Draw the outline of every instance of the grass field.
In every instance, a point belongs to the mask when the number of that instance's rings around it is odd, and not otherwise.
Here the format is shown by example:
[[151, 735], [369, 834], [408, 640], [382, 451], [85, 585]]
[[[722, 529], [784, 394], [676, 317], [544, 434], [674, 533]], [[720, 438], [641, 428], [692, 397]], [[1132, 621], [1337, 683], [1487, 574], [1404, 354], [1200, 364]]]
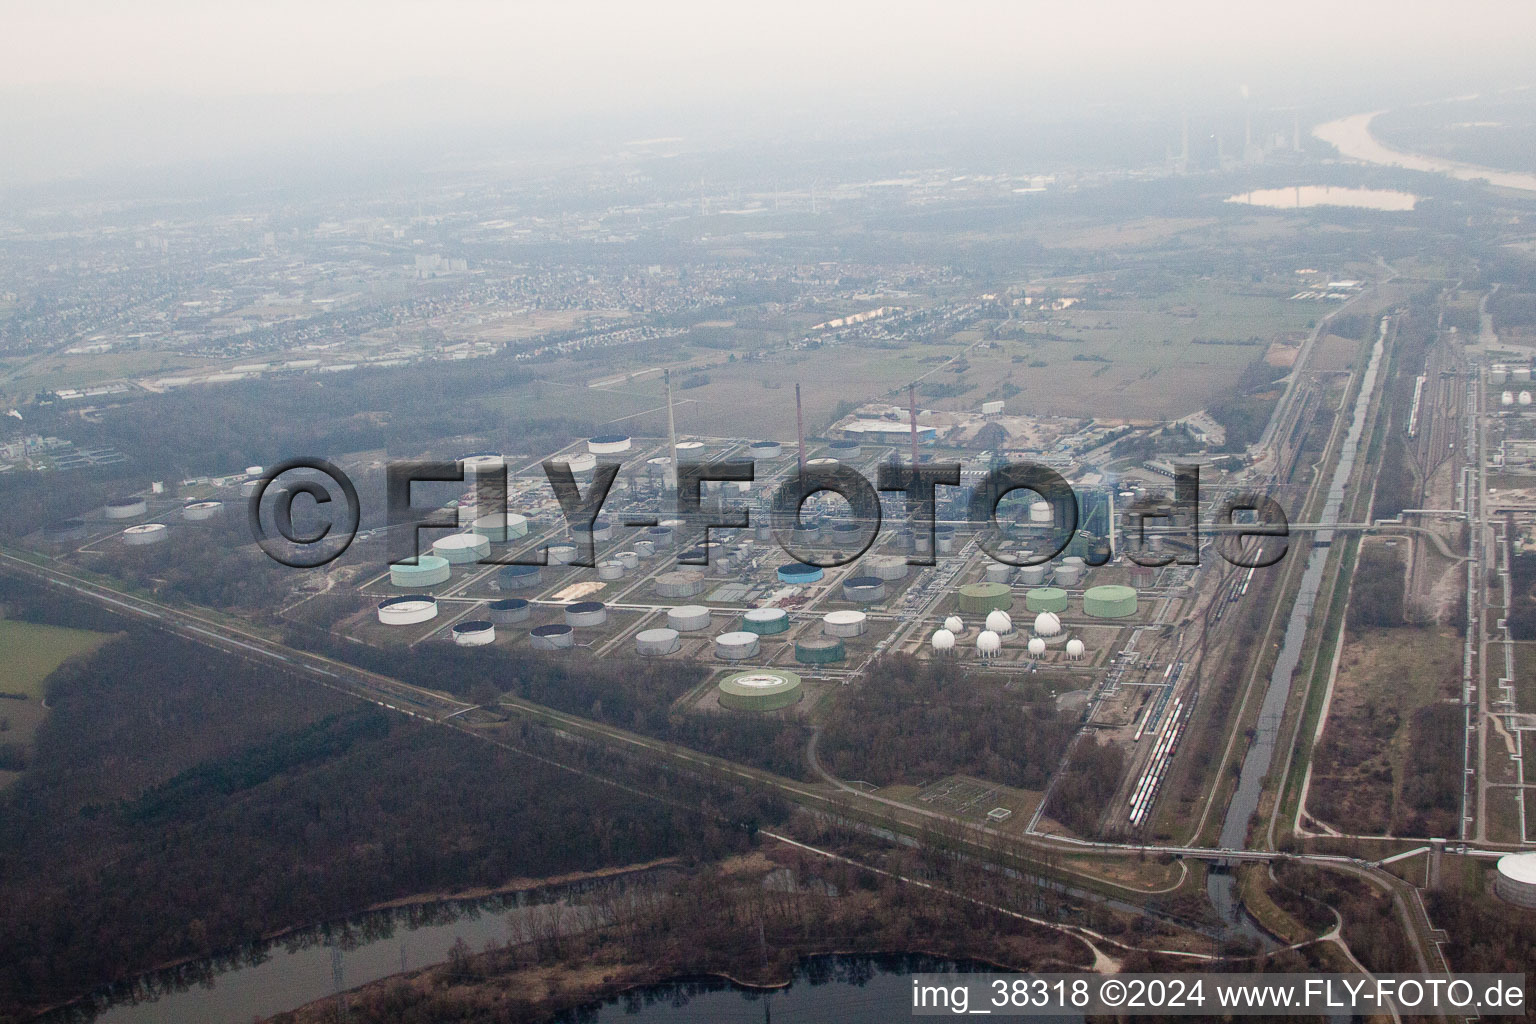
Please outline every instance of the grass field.
[[[110, 638], [109, 634], [9, 620], [0, 620], [0, 692], [8, 694], [26, 694], [25, 699], [0, 698], [0, 744], [28, 746], [46, 714], [42, 704], [46, 679], [68, 659], [89, 654]], [[19, 773], [0, 769], [0, 789], [9, 784]]]
[[0, 620], [0, 649], [5, 655], [0, 661], [0, 691], [11, 693], [27, 693], [30, 700], [42, 700], [44, 680], [63, 663], [73, 657], [93, 651], [108, 638], [108, 634], [11, 620]]

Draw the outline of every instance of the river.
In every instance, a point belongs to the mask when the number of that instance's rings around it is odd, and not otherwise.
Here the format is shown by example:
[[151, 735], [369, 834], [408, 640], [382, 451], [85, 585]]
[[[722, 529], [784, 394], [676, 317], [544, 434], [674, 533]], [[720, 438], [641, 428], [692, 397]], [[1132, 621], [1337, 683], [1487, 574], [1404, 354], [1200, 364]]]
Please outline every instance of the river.
[[[911, 1017], [911, 975], [918, 973], [992, 973], [997, 968], [973, 962], [958, 962], [917, 955], [852, 956], [838, 955], [807, 957], [796, 968], [789, 986], [770, 990], [744, 988], [717, 978], [681, 980], [637, 989], [601, 1003], [591, 1004], [560, 1019], [564, 1022], [586, 1024], [759, 1024], [775, 1021], [836, 1022], [840, 1024], [882, 1024]], [[1034, 1017], [1038, 1020], [1081, 1022], [1081, 1014]]]
[[1491, 185], [1522, 191], [1536, 191], [1536, 174], [1490, 168], [1396, 150], [1381, 143], [1370, 131], [1370, 121], [1385, 111], [1374, 111], [1350, 116], [1316, 126], [1311, 131], [1315, 137], [1336, 147], [1344, 158], [1375, 164], [1448, 175], [1462, 181], [1486, 180]]
[[[1278, 733], [1305, 642], [1312, 613], [1323, 579], [1333, 533], [1320, 530], [1315, 537], [1255, 725], [1256, 735], [1243, 760], [1238, 784], [1224, 819], [1217, 846], [1226, 849], [1245, 849], [1251, 820], [1259, 802], [1265, 778], [1272, 768]], [[1383, 319], [1365, 371], [1319, 521], [1323, 523], [1338, 523], [1346, 487], [1350, 479], [1375, 387], [1384, 348], [1388, 321]], [[1212, 872], [1208, 878], [1208, 894], [1218, 909], [1229, 918], [1236, 913], [1235, 880], [1231, 875]]]
[[654, 882], [666, 869], [653, 869], [615, 878], [594, 880], [481, 899], [446, 902], [362, 913], [339, 923], [305, 929], [274, 940], [171, 969], [148, 974], [97, 993], [88, 1003], [68, 1007], [44, 1017], [44, 1024], [87, 1021], [98, 1024], [247, 1024], [335, 994], [339, 951], [340, 989], [351, 989], [394, 974], [446, 961], [454, 944], [462, 938], [477, 953], [489, 943], [505, 944], [552, 930], [570, 933], [590, 927], [595, 913], [584, 905], [596, 896]]

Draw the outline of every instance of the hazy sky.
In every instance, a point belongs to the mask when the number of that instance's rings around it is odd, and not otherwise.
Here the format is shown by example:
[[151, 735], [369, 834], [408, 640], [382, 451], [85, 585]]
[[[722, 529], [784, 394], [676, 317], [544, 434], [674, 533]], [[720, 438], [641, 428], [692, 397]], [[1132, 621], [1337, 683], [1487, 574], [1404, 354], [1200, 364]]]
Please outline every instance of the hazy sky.
[[355, 128], [364, 133], [426, 120], [553, 119], [589, 114], [657, 114], [704, 107], [762, 110], [805, 104], [831, 111], [916, 102], [972, 104], [999, 97], [1011, 105], [1050, 104], [1071, 96], [1102, 103], [1157, 94], [1175, 102], [1252, 83], [1257, 103], [1315, 102], [1334, 78], [1350, 89], [1423, 82], [1511, 84], [1527, 66], [1536, 32], [1536, 2], [1426, 2], [1391, 0], [1271, 3], [1219, 2], [976, 2], [642, 2], [493, 3], [480, 0], [267, 0], [242, 4], [211, 0], [59, 0], [43, 3], [0, 0], [0, 124], [20, 146], [9, 162], [38, 171], [111, 158], [140, 162], [228, 147], [242, 117], [254, 139], [290, 131], [298, 142]]

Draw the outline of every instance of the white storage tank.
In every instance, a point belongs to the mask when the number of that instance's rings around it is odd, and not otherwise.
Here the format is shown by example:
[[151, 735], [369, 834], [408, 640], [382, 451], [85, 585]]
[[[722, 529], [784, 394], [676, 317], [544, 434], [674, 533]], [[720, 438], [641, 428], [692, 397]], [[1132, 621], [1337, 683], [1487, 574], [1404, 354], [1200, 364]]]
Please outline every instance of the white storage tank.
[[147, 503], [144, 498], [131, 496], [113, 499], [107, 503], [105, 510], [105, 514], [108, 519], [126, 519], [138, 517], [147, 513]]
[[1037, 658], [1043, 655], [1047, 648], [1046, 642], [1038, 636], [1030, 639], [1027, 645], [1027, 650], [1031, 658]]
[[495, 639], [495, 626], [490, 620], [471, 620], [455, 624], [451, 630], [453, 640], [457, 645], [466, 647], [481, 646], [493, 643]]
[[574, 627], [590, 627], [600, 625], [607, 621], [607, 608], [604, 603], [596, 601], [579, 601], [566, 606], [564, 613], [564, 620], [567, 625]]
[[377, 605], [377, 616], [380, 623], [393, 626], [418, 624], [432, 620], [438, 615], [438, 606], [436, 600], [431, 595], [415, 594], [388, 598]]
[[619, 580], [624, 576], [625, 566], [621, 561], [615, 559], [598, 562], [596, 566], [597, 575], [600, 580], [609, 581]]
[[1062, 629], [1060, 618], [1053, 612], [1042, 612], [1035, 618], [1034, 631], [1039, 637], [1049, 637], [1059, 635]]
[[629, 550], [617, 552], [614, 556], [614, 560], [618, 562], [626, 570], [631, 570], [637, 568], [639, 563], [639, 557], [638, 552]]
[[574, 545], [566, 544], [553, 544], [547, 548], [547, 562], [551, 565], [563, 565], [572, 563], [578, 556], [578, 550]]
[[985, 567], [985, 578], [986, 582], [1008, 583], [1012, 567], [1006, 563], [992, 562]]
[[123, 531], [123, 542], [129, 546], [147, 546], [162, 543], [167, 539], [168, 529], [164, 524], [156, 523], [148, 523], [129, 527]]
[[654, 657], [663, 656], [676, 652], [681, 646], [679, 632], [675, 629], [663, 627], [644, 630], [637, 634], [635, 638], [637, 654], [643, 657]]
[[1078, 660], [1082, 659], [1085, 653], [1085, 644], [1079, 639], [1073, 638], [1067, 642], [1065, 649], [1068, 657], [1073, 660]]
[[715, 654], [720, 659], [730, 661], [742, 661], [757, 656], [760, 646], [758, 634], [744, 631], [736, 631], [722, 634], [716, 637], [714, 645]]
[[526, 599], [518, 598], [505, 598], [492, 601], [488, 606], [488, 616], [492, 622], [499, 624], [511, 624], [528, 620], [531, 616], [532, 606]]
[[890, 555], [879, 555], [864, 562], [861, 568], [864, 574], [877, 577], [887, 581], [896, 581], [905, 578], [908, 572], [908, 566], [905, 557]]
[[1536, 909], [1536, 852], [1509, 853], [1499, 859], [1496, 866], [1495, 893], [1507, 903], [1527, 909]]
[[667, 622], [668, 626], [681, 632], [692, 632], [707, 629], [711, 621], [709, 608], [698, 605], [684, 605], [671, 609], [667, 614]]
[[572, 627], [562, 624], [550, 624], [536, 627], [530, 631], [530, 639], [532, 647], [539, 650], [557, 650], [571, 648], [574, 644], [574, 633]]
[[490, 556], [490, 538], [478, 533], [461, 533], [438, 538], [433, 543], [433, 554], [446, 560], [450, 565], [475, 563]]
[[952, 615], [945, 619], [943, 628], [956, 636], [962, 635], [965, 631], [965, 627], [962, 618]]
[[1007, 636], [1013, 632], [1013, 626], [1011, 618], [1007, 612], [999, 609], [995, 609], [988, 613], [985, 621], [986, 629], [991, 630], [1001, 636]]
[[853, 610], [837, 610], [827, 613], [822, 620], [822, 631], [825, 635], [846, 638], [861, 636], [867, 628], [867, 617], [865, 613]]
[[1053, 513], [1051, 504], [1044, 500], [1038, 500], [1030, 504], [1028, 512], [1029, 522], [1037, 524], [1050, 524], [1053, 520]]
[[1084, 571], [1082, 567], [1062, 564], [1055, 571], [1055, 578], [1058, 585], [1065, 586], [1075, 586], [1082, 581]]
[[956, 638], [954, 633], [947, 629], [942, 628], [934, 632], [931, 643], [936, 653], [945, 654], [952, 652], [956, 644]]
[[207, 521], [219, 515], [223, 508], [223, 503], [215, 500], [210, 500], [190, 503], [182, 509], [182, 518], [187, 521], [194, 522]]
[[1019, 583], [1024, 586], [1033, 587], [1043, 584], [1048, 572], [1047, 566], [1043, 564], [1022, 566], [1019, 570]]
[[659, 575], [654, 582], [654, 589], [658, 596], [668, 598], [684, 598], [694, 596], [703, 591], [705, 578], [701, 572], [686, 570], [676, 570]]
[[983, 658], [997, 657], [1001, 649], [1001, 641], [996, 633], [988, 630], [984, 630], [977, 636], [976, 647], [978, 655]]
[[619, 454], [630, 450], [632, 446], [631, 436], [618, 434], [597, 435], [587, 440], [587, 452], [594, 455], [610, 455]]

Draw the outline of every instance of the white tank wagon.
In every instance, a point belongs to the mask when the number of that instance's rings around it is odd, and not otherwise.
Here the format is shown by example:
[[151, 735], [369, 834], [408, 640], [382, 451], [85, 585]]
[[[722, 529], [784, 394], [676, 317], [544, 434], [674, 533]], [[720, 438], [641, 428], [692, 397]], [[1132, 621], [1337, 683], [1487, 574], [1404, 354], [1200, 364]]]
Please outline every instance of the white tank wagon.
[[550, 624], [536, 627], [530, 631], [530, 642], [534, 649], [547, 651], [568, 649], [574, 646], [574, 632], [571, 626], [561, 624]]
[[714, 649], [716, 657], [728, 661], [741, 661], [756, 657], [760, 649], [760, 639], [758, 634], [745, 631], [734, 631], [721, 634], [715, 638]]
[[867, 628], [867, 614], [853, 610], [835, 610], [824, 615], [822, 621], [822, 631], [824, 635], [845, 638], [857, 637], [864, 634]]
[[699, 605], [682, 605], [667, 611], [667, 626], [682, 632], [693, 632], [708, 629], [711, 621], [710, 609]]
[[157, 523], [149, 523], [129, 527], [122, 532], [124, 545], [137, 547], [154, 545], [162, 543], [166, 540], [169, 532], [167, 527], [163, 524]]
[[377, 615], [379, 622], [385, 625], [396, 626], [420, 624], [436, 618], [439, 611], [437, 601], [431, 595], [413, 594], [389, 598], [377, 604]]
[[566, 606], [564, 612], [564, 620], [566, 625], [574, 627], [590, 627], [604, 624], [607, 620], [607, 607], [603, 602], [595, 601], [579, 601]]
[[676, 629], [661, 627], [642, 631], [635, 636], [636, 652], [641, 657], [659, 657], [674, 653], [681, 648], [680, 634]]
[[451, 629], [452, 637], [456, 645], [468, 647], [489, 645], [494, 642], [496, 637], [494, 624], [488, 620], [470, 620], [455, 624]]
[[189, 503], [183, 507], [181, 514], [182, 520], [190, 522], [204, 522], [219, 516], [224, 507], [224, 503], [216, 500], [209, 500]]
[[433, 554], [444, 559], [451, 565], [473, 564], [490, 556], [490, 538], [478, 533], [461, 533], [438, 538], [432, 544]]

